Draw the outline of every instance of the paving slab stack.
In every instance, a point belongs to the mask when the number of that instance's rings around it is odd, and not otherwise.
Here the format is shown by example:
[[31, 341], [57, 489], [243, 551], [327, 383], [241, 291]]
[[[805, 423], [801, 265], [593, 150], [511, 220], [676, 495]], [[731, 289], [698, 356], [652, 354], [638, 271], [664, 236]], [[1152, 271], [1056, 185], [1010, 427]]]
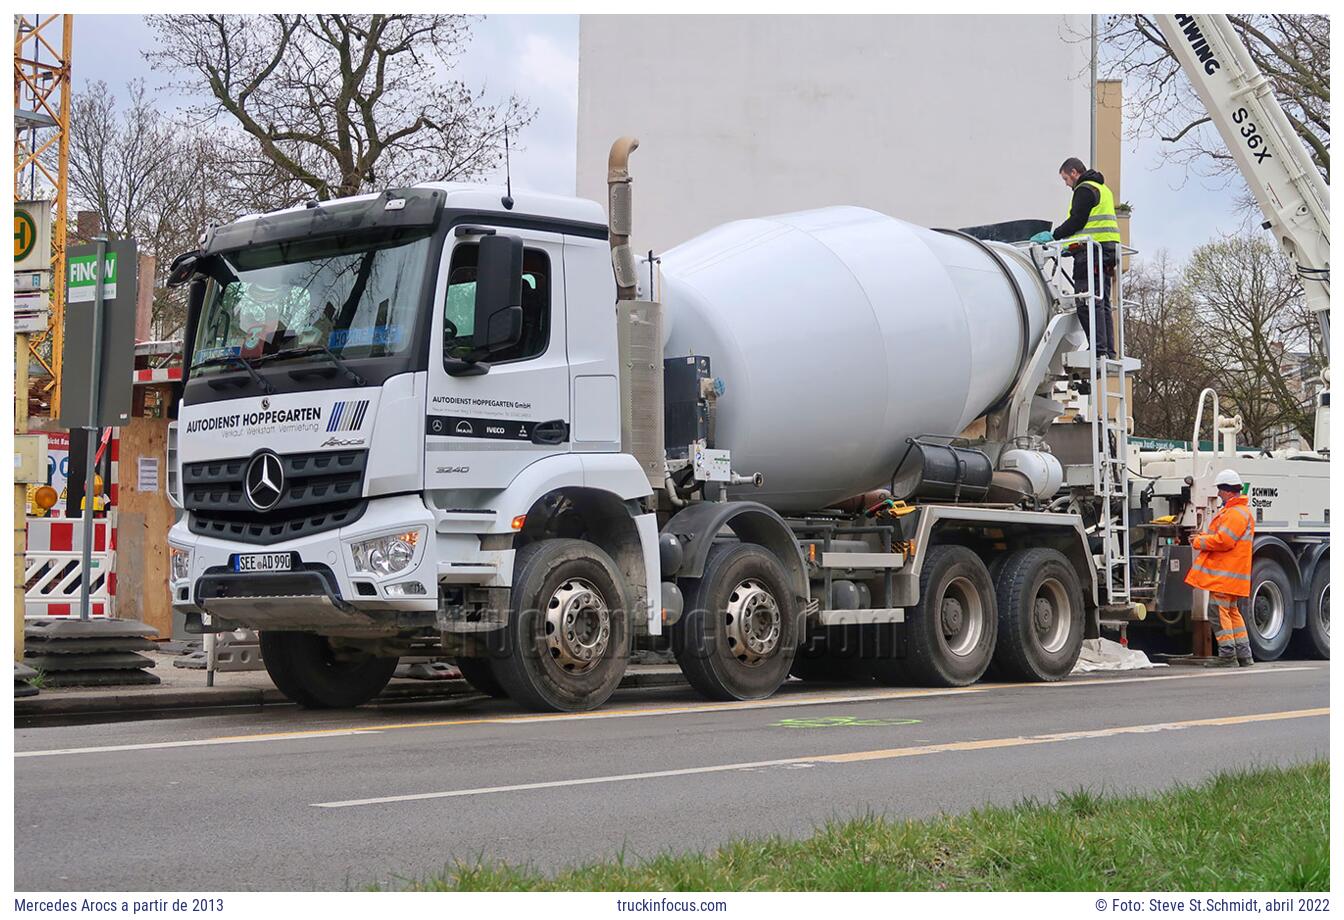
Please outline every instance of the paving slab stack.
[[42, 687], [130, 686], [160, 684], [160, 678], [148, 671], [156, 666], [154, 660], [138, 653], [158, 648], [152, 640], [158, 632], [147, 624], [131, 620], [106, 619], [88, 620], [48, 618], [26, 621], [24, 663], [42, 674]]

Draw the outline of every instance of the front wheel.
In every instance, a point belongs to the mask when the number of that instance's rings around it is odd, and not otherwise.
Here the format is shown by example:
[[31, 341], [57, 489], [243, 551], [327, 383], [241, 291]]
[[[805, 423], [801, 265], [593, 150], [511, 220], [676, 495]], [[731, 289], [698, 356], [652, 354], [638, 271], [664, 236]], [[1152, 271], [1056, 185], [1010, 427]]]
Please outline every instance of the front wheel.
[[996, 643], [998, 623], [994, 586], [984, 562], [974, 552], [962, 546], [944, 545], [929, 549], [920, 573], [920, 601], [907, 611], [905, 659], [883, 656], [874, 663], [874, 674], [880, 683], [891, 685], [911, 684], [920, 686], [957, 687], [972, 684], [984, 674], [990, 663]]
[[508, 624], [502, 632], [503, 654], [491, 660], [491, 672], [510, 699], [537, 711], [585, 711], [601, 706], [618, 687], [629, 659], [629, 612], [632, 606], [624, 579], [609, 555], [598, 546], [578, 539], [548, 539], [529, 544], [516, 552]]
[[688, 581], [686, 611], [671, 631], [673, 653], [689, 683], [704, 696], [718, 701], [761, 699], [772, 695], [787, 679], [799, 640], [799, 606], [787, 575], [779, 560], [762, 546], [746, 543], [712, 545], [701, 578]]
[[259, 642], [266, 670], [275, 684], [287, 698], [307, 708], [322, 709], [339, 709], [356, 707], [376, 697], [388, 684], [398, 663], [397, 657], [382, 658], [346, 649], [334, 649], [327, 638], [313, 633], [285, 631], [261, 631]]
[[998, 612], [998, 641], [993, 660], [1003, 677], [1032, 681], [1056, 681], [1071, 673], [1082, 648], [1084, 622], [1083, 595], [1076, 572], [1062, 553], [1049, 548], [1033, 548], [1015, 551], [1007, 556], [998, 568], [995, 584]]

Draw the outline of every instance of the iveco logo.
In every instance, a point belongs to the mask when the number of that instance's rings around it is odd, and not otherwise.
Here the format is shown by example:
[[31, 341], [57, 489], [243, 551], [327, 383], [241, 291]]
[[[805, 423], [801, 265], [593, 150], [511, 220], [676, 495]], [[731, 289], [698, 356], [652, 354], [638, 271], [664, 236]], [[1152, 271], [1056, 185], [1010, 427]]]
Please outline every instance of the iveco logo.
[[281, 498], [284, 481], [283, 468], [279, 457], [271, 451], [263, 451], [255, 456], [248, 466], [245, 475], [245, 492], [251, 504], [259, 511], [267, 511], [274, 507]]

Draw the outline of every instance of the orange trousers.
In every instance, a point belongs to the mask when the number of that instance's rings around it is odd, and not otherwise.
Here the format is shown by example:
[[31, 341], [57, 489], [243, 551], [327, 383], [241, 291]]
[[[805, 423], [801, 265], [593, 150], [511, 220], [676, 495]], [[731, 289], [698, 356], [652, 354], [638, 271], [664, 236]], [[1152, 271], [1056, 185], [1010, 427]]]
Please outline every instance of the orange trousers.
[[1248, 659], [1252, 657], [1246, 625], [1239, 609], [1236, 597], [1212, 592], [1210, 596], [1216, 618], [1213, 624], [1219, 657]]

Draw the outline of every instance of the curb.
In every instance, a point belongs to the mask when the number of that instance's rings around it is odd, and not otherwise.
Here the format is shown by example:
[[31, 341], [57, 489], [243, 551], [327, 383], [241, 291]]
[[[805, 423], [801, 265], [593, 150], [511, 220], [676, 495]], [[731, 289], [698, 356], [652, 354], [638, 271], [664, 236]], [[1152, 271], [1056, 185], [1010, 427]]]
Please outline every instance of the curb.
[[[139, 714], [178, 712], [188, 715], [193, 711], [244, 707], [257, 708], [294, 705], [276, 688], [201, 688], [133, 693], [101, 693], [95, 696], [73, 696], [43, 695], [15, 700], [14, 713], [16, 720], [27, 720], [30, 727], [45, 719], [82, 716], [93, 722], [113, 722]], [[479, 694], [462, 679], [430, 682], [398, 682], [392, 684], [369, 705], [393, 704], [453, 699]], [[629, 672], [623, 677], [619, 689], [642, 689], [686, 685], [685, 677], [674, 669], [648, 672]]]

